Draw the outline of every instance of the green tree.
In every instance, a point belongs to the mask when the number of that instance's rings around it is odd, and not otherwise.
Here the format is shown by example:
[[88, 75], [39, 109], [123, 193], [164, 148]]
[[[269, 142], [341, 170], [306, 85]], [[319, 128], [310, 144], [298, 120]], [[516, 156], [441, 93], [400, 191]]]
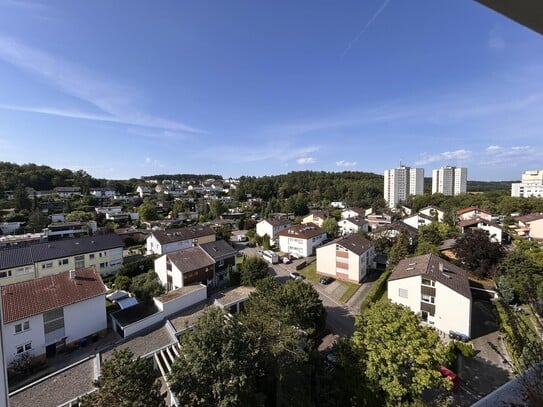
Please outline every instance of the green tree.
[[318, 293], [312, 286], [301, 281], [290, 280], [282, 286], [277, 296], [276, 300], [283, 308], [287, 322], [299, 327], [311, 335], [322, 332], [325, 326], [326, 312]]
[[157, 297], [164, 293], [164, 287], [161, 285], [157, 275], [153, 270], [149, 271], [149, 272], [135, 276], [132, 280], [130, 287], [130, 291], [140, 300], [146, 302], [151, 302], [153, 297]]
[[160, 384], [151, 359], [133, 359], [134, 355], [130, 349], [126, 348], [121, 350], [114, 350], [112, 356], [101, 363], [101, 376], [93, 383], [98, 390], [83, 397], [80, 403], [81, 407], [108, 407], [112, 406], [125, 407], [143, 406], [156, 407], [166, 407], [164, 395], [160, 393]]
[[66, 220], [69, 221], [88, 221], [93, 220], [94, 216], [94, 214], [88, 212], [80, 211], [72, 211], [66, 215]]
[[406, 401], [413, 401], [419, 398], [424, 390], [433, 388], [437, 386], [450, 386], [446, 379], [442, 378], [437, 368], [447, 360], [447, 349], [435, 331], [427, 327], [420, 326], [419, 318], [406, 307], [386, 301], [380, 301], [367, 310], [356, 322], [356, 329], [352, 338], [354, 348], [358, 356], [358, 360], [368, 381], [377, 389], [381, 390], [390, 404], [396, 404]]
[[13, 192], [14, 200], [14, 207], [16, 211], [29, 210], [31, 209], [32, 203], [28, 196], [28, 192], [23, 184], [18, 184]]
[[271, 246], [270, 245], [270, 237], [268, 234], [264, 234], [264, 236], [262, 236], [262, 242], [261, 240], [262, 248], [265, 250], [269, 250]]
[[241, 277], [240, 273], [238, 269], [234, 269], [231, 265], [229, 265], [227, 271], [227, 285], [230, 287], [235, 287], [240, 285], [241, 281]]
[[223, 240], [227, 242], [230, 242], [231, 235], [232, 233], [232, 229], [230, 225], [222, 225], [216, 229], [216, 236], [218, 240]]
[[255, 286], [256, 282], [261, 279], [269, 276], [268, 269], [268, 264], [265, 260], [258, 256], [251, 256], [245, 258], [242, 264], [238, 266], [239, 268], [241, 279], [241, 284], [249, 286]]
[[334, 238], [337, 236], [339, 229], [338, 223], [335, 218], [331, 217], [327, 217], [323, 222], [322, 228], [326, 231], [328, 237]]
[[410, 241], [410, 236], [406, 229], [402, 229], [396, 238], [396, 239], [390, 250], [388, 259], [388, 263], [389, 267], [393, 267], [401, 260], [407, 257], [411, 253], [412, 249]]
[[479, 277], [489, 277], [496, 265], [504, 255], [505, 251], [502, 245], [496, 242], [491, 242], [486, 232], [478, 229], [468, 231], [456, 240], [453, 250], [458, 258], [463, 264], [467, 268]]
[[224, 311], [215, 307], [209, 307], [198, 320], [194, 331], [184, 334], [181, 338], [179, 351], [181, 356], [174, 361], [169, 378], [171, 390], [175, 393], [181, 405], [186, 406], [216, 406], [223, 407], [260, 405], [259, 395], [256, 391], [255, 381], [262, 375], [256, 354], [255, 344], [245, 326], [237, 322], [235, 318], [230, 316]]
[[507, 253], [497, 267], [500, 277], [501, 284], [498, 286], [502, 291], [510, 286], [514, 293], [514, 297], [525, 303], [536, 300], [538, 296], [537, 293], [537, 287], [543, 280], [543, 267], [541, 267], [519, 250], [514, 250]]
[[114, 281], [114, 282], [116, 289], [121, 290], [129, 290], [132, 283], [132, 281], [130, 277], [123, 275], [117, 275]]
[[38, 210], [33, 210], [29, 215], [27, 224], [24, 229], [28, 232], [33, 233], [41, 232], [45, 228], [49, 225], [49, 219], [47, 215]]
[[158, 219], [158, 215], [156, 206], [154, 203], [148, 202], [144, 202], [143, 204], [139, 206], [138, 211], [139, 216], [141, 220], [146, 221], [154, 220]]

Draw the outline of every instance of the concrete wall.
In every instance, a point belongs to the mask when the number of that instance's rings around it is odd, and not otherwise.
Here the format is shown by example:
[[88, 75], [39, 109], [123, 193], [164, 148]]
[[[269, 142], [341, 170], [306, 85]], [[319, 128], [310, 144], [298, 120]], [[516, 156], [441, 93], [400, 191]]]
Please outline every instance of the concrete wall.
[[461, 295], [440, 283], [436, 280], [436, 285], [435, 306], [436, 310], [435, 315], [435, 327], [443, 332], [447, 333], [451, 330], [471, 336], [471, 300]]
[[156, 299], [154, 299], [155, 303], [159, 309], [162, 309], [164, 313], [164, 318], [166, 318], [178, 311], [189, 307], [199, 302], [206, 300], [207, 296], [207, 287], [204, 285], [200, 285], [199, 289], [174, 299], [165, 303], [162, 303]]
[[327, 246], [320, 247], [316, 249], [316, 269], [317, 273], [332, 276], [336, 276], [335, 251], [335, 245], [325, 245]]
[[[413, 312], [418, 313], [420, 312], [421, 291], [421, 276], [414, 276], [412, 277], [405, 278], [397, 280], [388, 281], [388, 297], [392, 302], [404, 305], [410, 308]], [[399, 289], [401, 288], [407, 290], [407, 298], [403, 298], [399, 296]]]
[[530, 238], [538, 240], [543, 240], [543, 219], [542, 219], [530, 222], [530, 229], [529, 234]]
[[[8, 367], [10, 363], [18, 357], [16, 350], [17, 346], [18, 346], [31, 342], [32, 350], [28, 352], [33, 355], [40, 355], [45, 353], [45, 339], [43, 325], [43, 319], [42, 314], [34, 316], [10, 323], [5, 324], [2, 328], [4, 348], [4, 352], [6, 367]], [[27, 321], [31, 322], [29, 330], [18, 333], [15, 333], [15, 325]]]
[[107, 328], [107, 323], [105, 301], [105, 295], [101, 295], [96, 297], [64, 307], [64, 314], [65, 328], [66, 342], [69, 343], [88, 336]]

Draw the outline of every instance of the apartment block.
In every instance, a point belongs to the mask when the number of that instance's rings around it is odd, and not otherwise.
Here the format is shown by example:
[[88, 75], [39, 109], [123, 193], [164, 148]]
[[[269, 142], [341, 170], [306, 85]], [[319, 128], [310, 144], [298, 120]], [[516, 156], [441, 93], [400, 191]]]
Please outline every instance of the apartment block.
[[521, 183], [512, 183], [511, 196], [514, 197], [543, 197], [543, 170], [531, 170], [523, 173]]
[[439, 193], [451, 196], [466, 193], [467, 189], [467, 168], [456, 167], [452, 166], [446, 166], [438, 169], [434, 169], [432, 172], [432, 194]]
[[387, 202], [390, 208], [394, 208], [401, 201], [406, 199], [411, 195], [419, 195], [423, 194], [424, 186], [424, 168], [412, 168], [401, 165], [400, 167], [386, 170], [384, 174], [384, 198]]

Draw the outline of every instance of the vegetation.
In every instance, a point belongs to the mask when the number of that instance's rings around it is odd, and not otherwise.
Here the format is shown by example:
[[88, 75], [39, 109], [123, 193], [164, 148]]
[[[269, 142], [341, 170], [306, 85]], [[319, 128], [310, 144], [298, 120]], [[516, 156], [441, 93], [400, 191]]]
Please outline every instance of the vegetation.
[[160, 393], [160, 384], [151, 359], [133, 359], [134, 355], [130, 349], [113, 350], [113, 356], [101, 363], [101, 376], [93, 383], [98, 390], [83, 397], [80, 403], [81, 407], [108, 407], [112, 406], [127, 407], [141, 406], [158, 407], [165, 407], [164, 395]]
[[373, 284], [368, 294], [364, 300], [361, 305], [361, 312], [363, 313], [365, 309], [369, 307], [380, 300], [387, 291], [387, 284], [388, 278], [392, 272], [393, 267], [384, 272], [379, 277]]
[[468, 270], [473, 272], [476, 276], [485, 278], [493, 275], [494, 269], [505, 253], [503, 246], [499, 243], [490, 241], [486, 232], [480, 229], [468, 230], [464, 235], [457, 239], [453, 249], [456, 255], [461, 262]]
[[240, 276], [240, 281], [242, 285], [255, 286], [258, 280], [262, 279], [269, 276], [268, 269], [269, 264], [265, 260], [258, 256], [252, 256], [250, 257], [246, 257], [242, 263], [238, 265]]
[[143, 302], [152, 302], [152, 298], [160, 296], [164, 293], [164, 288], [161, 284], [156, 273], [152, 269], [149, 272], [135, 276], [132, 280], [130, 287], [130, 291], [134, 294], [136, 298]]
[[140, 274], [145, 273], [150, 270], [154, 267], [154, 261], [156, 258], [156, 256], [148, 256], [129, 263], [123, 264], [120, 268], [117, 274], [119, 276], [126, 276], [132, 278]]

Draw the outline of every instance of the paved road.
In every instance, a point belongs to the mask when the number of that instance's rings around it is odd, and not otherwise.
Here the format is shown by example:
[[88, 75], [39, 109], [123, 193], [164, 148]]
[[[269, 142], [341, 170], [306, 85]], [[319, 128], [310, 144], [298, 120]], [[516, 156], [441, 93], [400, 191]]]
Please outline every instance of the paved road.
[[[326, 324], [328, 329], [333, 332], [342, 336], [350, 336], [354, 331], [354, 318], [348, 306], [334, 298], [325, 292], [324, 287], [318, 283], [312, 283], [306, 280], [305, 283], [311, 284], [319, 294], [327, 313], [327, 317]], [[290, 272], [295, 271], [293, 264], [288, 264], [278, 263], [280, 264], [270, 265], [270, 273], [282, 282], [288, 281]], [[241, 251], [248, 256], [253, 256], [258, 254], [258, 248], [250, 248], [245, 245], [234, 242], [237, 249]]]

